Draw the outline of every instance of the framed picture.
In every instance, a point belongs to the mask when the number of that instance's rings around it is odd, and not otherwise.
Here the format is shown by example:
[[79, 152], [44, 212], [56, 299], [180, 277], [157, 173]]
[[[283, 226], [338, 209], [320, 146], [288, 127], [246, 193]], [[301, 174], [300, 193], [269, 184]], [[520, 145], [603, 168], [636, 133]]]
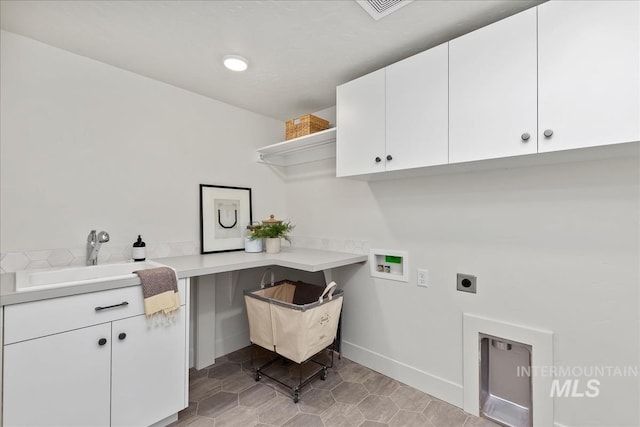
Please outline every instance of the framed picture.
[[244, 250], [244, 241], [243, 232], [252, 220], [251, 189], [247, 188], [200, 184], [200, 206], [201, 254]]

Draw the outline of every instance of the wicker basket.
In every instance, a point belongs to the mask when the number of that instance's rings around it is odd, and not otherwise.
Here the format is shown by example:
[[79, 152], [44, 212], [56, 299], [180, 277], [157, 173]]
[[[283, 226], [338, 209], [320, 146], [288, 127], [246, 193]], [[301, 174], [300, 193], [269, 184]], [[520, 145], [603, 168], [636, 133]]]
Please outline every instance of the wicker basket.
[[286, 140], [292, 139], [318, 132], [329, 128], [329, 121], [323, 119], [309, 114], [290, 120], [286, 122]]

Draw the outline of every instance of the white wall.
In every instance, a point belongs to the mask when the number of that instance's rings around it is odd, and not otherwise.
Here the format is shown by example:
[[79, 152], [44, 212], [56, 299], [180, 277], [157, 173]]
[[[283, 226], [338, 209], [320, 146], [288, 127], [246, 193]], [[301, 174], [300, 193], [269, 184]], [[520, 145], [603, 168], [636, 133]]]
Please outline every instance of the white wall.
[[[467, 312], [554, 331], [554, 363], [564, 366], [638, 366], [640, 358], [639, 303], [640, 176], [638, 158], [620, 159], [368, 183], [319, 175], [283, 183], [270, 169], [254, 162], [253, 149], [283, 139], [283, 123], [2, 31], [1, 62], [0, 231], [1, 253], [82, 247], [91, 227], [111, 232], [111, 247], [128, 248], [138, 233], [149, 243], [198, 241], [198, 183], [248, 186], [253, 189], [254, 218], [261, 218], [272, 212], [297, 224], [296, 235], [368, 241], [369, 246], [410, 251], [411, 283], [370, 279], [367, 266], [340, 268], [335, 277], [345, 288], [344, 337], [346, 344], [386, 363], [386, 370], [409, 369], [428, 391], [453, 390], [450, 401], [460, 401], [462, 382], [462, 312]], [[556, 422], [571, 426], [639, 426], [638, 402], [640, 398], [638, 378], [602, 378], [599, 398], [556, 398]], [[463, 294], [455, 291], [455, 272], [478, 275], [478, 295]], [[416, 267], [429, 268], [430, 288], [415, 287]], [[245, 321], [236, 314], [237, 300], [227, 311], [235, 325]], [[216, 298], [222, 310], [224, 292]], [[254, 281], [257, 271], [246, 276]]]
[[[90, 229], [107, 230], [112, 240], [103, 246], [103, 252], [115, 260], [127, 253], [139, 233], [147, 243], [151, 257], [160, 245], [165, 245], [164, 251], [156, 251], [156, 255], [169, 255], [166, 243], [183, 242], [184, 252], [196, 252], [199, 239], [199, 183], [252, 187], [254, 219], [266, 218], [270, 212], [285, 217], [283, 184], [268, 168], [255, 162], [254, 149], [284, 139], [283, 123], [11, 33], [1, 31], [1, 129], [0, 250], [3, 254], [28, 251], [32, 258], [67, 258], [64, 253], [51, 253], [51, 249], [70, 249], [77, 262], [82, 262], [86, 237]], [[4, 257], [3, 267], [17, 260]]]
[[[326, 177], [308, 178], [287, 183], [287, 213], [298, 225], [296, 234], [369, 241], [370, 247], [410, 251], [410, 284], [369, 278], [368, 265], [341, 270], [336, 278], [345, 290], [344, 328], [345, 354], [399, 377], [410, 372], [406, 381], [455, 403], [462, 405], [462, 312], [468, 312], [499, 320], [547, 330], [554, 332], [554, 363], [559, 366], [640, 366], [639, 294], [640, 188], [639, 158], [629, 158], [385, 181], [371, 183]], [[599, 398], [555, 398], [555, 422], [569, 426], [640, 426], [638, 405], [640, 399], [639, 378], [602, 378]], [[456, 272], [478, 275], [478, 292], [475, 296], [455, 291]], [[429, 288], [417, 288], [415, 268], [429, 269]]]

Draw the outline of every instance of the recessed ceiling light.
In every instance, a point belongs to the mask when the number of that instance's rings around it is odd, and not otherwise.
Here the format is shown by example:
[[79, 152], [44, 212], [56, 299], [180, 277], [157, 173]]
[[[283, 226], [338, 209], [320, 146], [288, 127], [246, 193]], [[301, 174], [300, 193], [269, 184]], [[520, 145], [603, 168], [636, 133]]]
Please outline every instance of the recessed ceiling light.
[[248, 61], [244, 57], [237, 55], [227, 55], [223, 57], [223, 62], [226, 68], [233, 71], [245, 71], [248, 67]]

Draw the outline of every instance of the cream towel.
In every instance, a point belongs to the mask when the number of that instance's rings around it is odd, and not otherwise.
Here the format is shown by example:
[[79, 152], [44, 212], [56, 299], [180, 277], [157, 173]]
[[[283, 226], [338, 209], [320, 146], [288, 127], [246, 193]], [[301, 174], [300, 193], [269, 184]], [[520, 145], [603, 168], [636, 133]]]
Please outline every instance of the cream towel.
[[160, 312], [165, 315], [169, 315], [180, 308], [180, 302], [177, 284], [177, 275], [174, 269], [167, 267], [157, 267], [159, 268], [147, 269], [133, 272], [140, 277], [143, 292], [145, 313], [148, 317]]

